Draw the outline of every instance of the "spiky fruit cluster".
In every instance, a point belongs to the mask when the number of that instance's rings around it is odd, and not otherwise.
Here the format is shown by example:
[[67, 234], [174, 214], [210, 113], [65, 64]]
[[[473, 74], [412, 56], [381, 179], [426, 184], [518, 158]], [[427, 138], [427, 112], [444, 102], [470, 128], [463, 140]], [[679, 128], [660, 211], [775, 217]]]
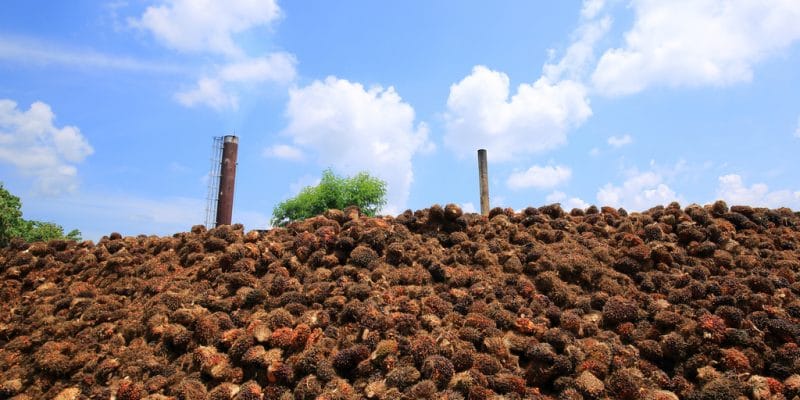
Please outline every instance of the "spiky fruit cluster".
[[386, 376], [386, 384], [390, 387], [395, 387], [401, 389], [401, 390], [411, 385], [419, 380], [421, 376], [420, 372], [415, 368], [411, 366], [401, 366], [389, 371]]
[[455, 370], [451, 361], [444, 357], [437, 355], [427, 357], [424, 361], [421, 371], [422, 376], [434, 382], [439, 389], [445, 388], [454, 374]]
[[116, 394], [116, 398], [119, 400], [140, 400], [142, 396], [143, 389], [141, 384], [135, 383], [128, 380], [123, 380], [119, 385]]
[[352, 373], [358, 363], [370, 356], [369, 348], [363, 345], [356, 345], [340, 351], [333, 356], [332, 365], [340, 374], [346, 375]]
[[637, 320], [639, 310], [636, 302], [621, 296], [613, 296], [606, 301], [602, 311], [603, 323], [609, 326], [613, 326], [625, 322], [632, 322]]

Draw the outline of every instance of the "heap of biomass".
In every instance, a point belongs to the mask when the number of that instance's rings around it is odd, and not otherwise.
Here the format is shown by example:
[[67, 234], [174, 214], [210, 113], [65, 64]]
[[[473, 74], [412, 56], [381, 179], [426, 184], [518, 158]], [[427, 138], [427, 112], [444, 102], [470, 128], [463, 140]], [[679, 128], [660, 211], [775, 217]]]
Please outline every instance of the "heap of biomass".
[[788, 209], [771, 210], [719, 203], [682, 208], [676, 203], [635, 214], [609, 208], [563, 211], [557, 204], [519, 211], [494, 209], [488, 218], [463, 213], [456, 205], [438, 206], [393, 217], [365, 218], [355, 210], [337, 211], [265, 232], [244, 232], [239, 224], [208, 230], [200, 226], [171, 237], [109, 235], [97, 243], [58, 241], [29, 244], [17, 242], [0, 251], [0, 399], [291, 399], [737, 399], [790, 399], [800, 394], [800, 218]]

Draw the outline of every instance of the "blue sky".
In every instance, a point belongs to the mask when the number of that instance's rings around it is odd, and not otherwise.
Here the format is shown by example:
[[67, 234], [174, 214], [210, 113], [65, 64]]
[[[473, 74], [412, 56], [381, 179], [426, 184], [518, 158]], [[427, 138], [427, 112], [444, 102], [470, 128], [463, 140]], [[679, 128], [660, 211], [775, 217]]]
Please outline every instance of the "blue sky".
[[645, 1], [597, 0], [550, 2], [514, 1], [294, 2], [243, 0], [71, 1], [6, 1], [0, 16], [0, 181], [22, 199], [26, 218], [55, 221], [94, 240], [115, 230], [124, 234], [170, 234], [203, 222], [211, 138], [234, 132], [241, 138], [233, 219], [251, 228], [266, 227], [274, 205], [316, 181], [327, 166], [344, 175], [365, 170], [389, 182], [388, 214], [454, 201], [471, 210], [478, 206], [476, 149], [488, 148], [492, 205], [517, 208], [560, 202], [566, 209], [596, 204], [639, 210], [676, 200], [685, 205], [724, 199], [731, 203], [799, 209], [800, 109], [800, 1], [708, 0]]

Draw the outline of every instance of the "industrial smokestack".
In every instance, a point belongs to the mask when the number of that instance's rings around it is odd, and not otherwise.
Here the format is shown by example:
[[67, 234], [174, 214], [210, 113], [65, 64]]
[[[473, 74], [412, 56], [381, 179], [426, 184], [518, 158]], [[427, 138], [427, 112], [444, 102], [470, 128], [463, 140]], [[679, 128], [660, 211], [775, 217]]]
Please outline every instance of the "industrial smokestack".
[[228, 135], [223, 138], [223, 144], [220, 171], [218, 201], [217, 200], [216, 226], [225, 225], [230, 225], [232, 221], [233, 200], [234, 196], [236, 167], [237, 163], [238, 143], [238, 137], [232, 135]]
[[487, 151], [484, 149], [478, 149], [479, 182], [480, 190], [480, 201], [481, 215], [488, 216], [490, 211], [488, 181], [488, 172]]

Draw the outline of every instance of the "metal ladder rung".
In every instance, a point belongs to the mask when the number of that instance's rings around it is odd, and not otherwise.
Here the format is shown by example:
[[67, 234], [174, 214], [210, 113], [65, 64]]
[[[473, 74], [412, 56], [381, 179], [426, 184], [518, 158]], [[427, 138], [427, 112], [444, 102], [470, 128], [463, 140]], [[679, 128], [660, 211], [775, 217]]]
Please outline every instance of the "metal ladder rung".
[[214, 136], [212, 144], [212, 150], [210, 159], [211, 163], [209, 174], [208, 191], [206, 200], [206, 214], [205, 223], [206, 227], [211, 228], [215, 227], [216, 223], [216, 213], [219, 191], [219, 180], [221, 172], [221, 163], [223, 144], [223, 136]]

